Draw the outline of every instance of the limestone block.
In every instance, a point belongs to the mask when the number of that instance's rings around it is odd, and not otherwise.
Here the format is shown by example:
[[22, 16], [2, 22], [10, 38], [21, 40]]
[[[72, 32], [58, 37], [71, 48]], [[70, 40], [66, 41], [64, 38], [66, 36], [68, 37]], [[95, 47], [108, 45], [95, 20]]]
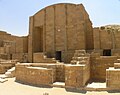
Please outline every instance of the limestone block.
[[60, 5], [56, 5], [55, 8], [55, 34], [56, 34], [55, 38], [56, 44], [55, 42], [56, 50], [56, 51], [63, 50], [65, 50], [66, 47], [67, 49], [66, 44], [67, 44], [66, 39], [67, 41], [66, 36], [66, 26], [65, 28], [66, 24], [66, 9], [64, 4], [62, 5], [58, 4]]
[[119, 69], [110, 68], [106, 70], [106, 83], [107, 87], [112, 88], [116, 88], [116, 89], [120, 88], [120, 69]]
[[83, 65], [66, 65], [65, 68], [65, 84], [66, 86], [75, 87], [77, 88], [85, 86], [86, 82], [89, 80], [88, 76], [90, 76], [90, 73], [87, 73], [90, 72], [90, 70], [88, 71], [88, 69], [86, 74], [86, 70], [85, 67], [87, 66]]
[[120, 63], [114, 63], [114, 67], [115, 69], [119, 69], [120, 67]]
[[0, 64], [0, 74], [4, 74], [6, 70], [5, 67]]
[[4, 47], [0, 47], [0, 54], [4, 54], [5, 52]]
[[64, 82], [65, 80], [65, 68], [64, 64], [56, 64], [56, 81], [59, 82]]
[[30, 67], [31, 64], [28, 64], [24, 65], [26, 64], [22, 65], [18, 64], [17, 66], [16, 64], [16, 80], [22, 82], [30, 84], [39, 86], [42, 85], [48, 85], [53, 83], [53, 73], [52, 69], [50, 69], [39, 67]]
[[41, 63], [34, 63], [30, 65], [33, 67], [41, 67], [45, 68], [52, 69], [53, 73], [53, 80], [54, 82], [57, 81], [56, 78], [56, 64], [52, 63], [51, 64], [45, 63], [47, 64]]
[[101, 57], [99, 57], [95, 59], [92, 59], [91, 70], [92, 79], [96, 81], [105, 81], [106, 77], [106, 69], [110, 68], [108, 67], [113, 67], [115, 62], [117, 62], [117, 57], [113, 56], [105, 56], [107, 57], [103, 56]]
[[28, 54], [26, 53], [14, 53], [16, 54], [12, 54], [12, 59], [14, 60], [18, 60], [20, 62], [28, 62]]

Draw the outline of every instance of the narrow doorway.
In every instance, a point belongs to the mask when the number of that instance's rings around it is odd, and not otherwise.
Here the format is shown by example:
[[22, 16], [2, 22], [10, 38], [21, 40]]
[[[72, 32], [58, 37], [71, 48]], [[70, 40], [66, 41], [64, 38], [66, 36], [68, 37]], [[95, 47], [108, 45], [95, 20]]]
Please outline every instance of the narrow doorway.
[[60, 63], [62, 61], [61, 58], [61, 51], [56, 51], [56, 60], [60, 60]]
[[104, 50], [103, 51], [103, 56], [111, 56], [111, 49], [106, 49]]

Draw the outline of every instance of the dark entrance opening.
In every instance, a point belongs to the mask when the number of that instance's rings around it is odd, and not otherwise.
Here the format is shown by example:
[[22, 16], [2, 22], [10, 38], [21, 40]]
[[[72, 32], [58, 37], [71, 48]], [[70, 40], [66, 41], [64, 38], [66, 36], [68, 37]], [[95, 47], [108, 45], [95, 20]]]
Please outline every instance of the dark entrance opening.
[[56, 51], [56, 60], [60, 60], [60, 63], [62, 61], [61, 58], [61, 51]]
[[103, 56], [111, 56], [111, 50], [110, 49], [107, 49], [103, 50]]
[[12, 54], [10, 54], [10, 60], [12, 60]]

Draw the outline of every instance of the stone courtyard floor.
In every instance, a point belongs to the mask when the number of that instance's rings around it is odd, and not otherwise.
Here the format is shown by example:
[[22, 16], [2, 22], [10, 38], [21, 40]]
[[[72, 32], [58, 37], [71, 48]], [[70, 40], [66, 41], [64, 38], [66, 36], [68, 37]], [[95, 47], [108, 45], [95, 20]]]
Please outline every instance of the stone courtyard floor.
[[115, 92], [99, 91], [79, 91], [71, 89], [59, 88], [55, 87], [51, 88], [44, 88], [31, 86], [22, 84], [15, 82], [15, 78], [9, 78], [8, 81], [4, 82], [5, 83], [0, 83], [0, 95], [46, 95], [42, 93], [50, 93], [47, 95], [120, 95], [120, 92]]

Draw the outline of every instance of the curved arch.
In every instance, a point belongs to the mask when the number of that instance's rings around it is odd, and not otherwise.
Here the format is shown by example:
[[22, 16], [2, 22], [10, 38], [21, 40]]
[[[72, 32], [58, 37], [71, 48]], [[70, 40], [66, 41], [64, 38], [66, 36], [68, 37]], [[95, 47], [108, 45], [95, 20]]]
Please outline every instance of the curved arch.
[[[67, 5], [65, 4], [70, 5], [77, 5], [79, 4], [69, 3], [56, 3], [58, 4], [54, 4], [47, 6], [44, 8], [35, 13], [34, 16], [41, 12], [43, 10], [50, 7], [58, 5]], [[81, 3], [81, 5], [82, 5], [82, 4]]]

